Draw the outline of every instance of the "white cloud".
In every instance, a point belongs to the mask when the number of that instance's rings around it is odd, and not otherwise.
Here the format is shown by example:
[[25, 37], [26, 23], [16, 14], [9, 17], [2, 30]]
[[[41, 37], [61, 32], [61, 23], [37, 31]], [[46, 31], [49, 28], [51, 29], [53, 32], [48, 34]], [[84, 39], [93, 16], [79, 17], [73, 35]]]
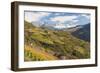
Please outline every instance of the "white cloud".
[[47, 16], [51, 13], [43, 12], [25, 12], [25, 20], [29, 22], [36, 21], [40, 20], [42, 17]]
[[58, 16], [50, 19], [52, 20], [50, 21], [53, 21], [61, 23], [68, 21], [72, 21], [74, 19], [78, 17], [79, 16]]
[[74, 27], [75, 27], [80, 24], [67, 24], [67, 28]]
[[67, 27], [63, 24], [56, 24], [58, 25], [54, 26], [54, 28], [61, 29], [65, 28]]
[[86, 17], [84, 18], [90, 19], [90, 15], [82, 14], [81, 16]]
[[[57, 26], [55, 27], [59, 28], [57, 27], [62, 28], [68, 27], [66, 28], [74, 27], [78, 25], [77, 23], [79, 20], [75, 18], [78, 18], [78, 16], [74, 15], [72, 16], [57, 16], [53, 18], [51, 18], [51, 21], [57, 22], [61, 24], [63, 24], [63, 26]], [[66, 26], [64, 26], [65, 24], [66, 22]], [[68, 21], [68, 25], [67, 23]]]
[[76, 23], [80, 20], [72, 20], [73, 23]]

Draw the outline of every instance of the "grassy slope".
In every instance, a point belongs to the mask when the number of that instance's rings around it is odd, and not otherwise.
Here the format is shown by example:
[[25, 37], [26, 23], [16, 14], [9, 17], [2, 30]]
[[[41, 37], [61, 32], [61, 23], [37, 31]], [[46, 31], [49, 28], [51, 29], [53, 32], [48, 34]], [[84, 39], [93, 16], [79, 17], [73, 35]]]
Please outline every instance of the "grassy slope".
[[28, 51], [26, 52], [25, 53], [25, 58], [26, 62], [28, 60], [53, 60], [58, 58], [54, 56], [52, 56], [52, 55], [40, 50], [27, 45], [25, 45], [25, 51]]
[[50, 30], [43, 28], [39, 28], [32, 26], [33, 25], [27, 22], [25, 22], [25, 35], [24, 33], [25, 37], [25, 61], [32, 60], [30, 61], [35, 60], [48, 60], [63, 59], [60, 57], [64, 56], [66, 60], [67, 59], [80, 59], [89, 58], [90, 56], [90, 52], [89, 50], [90, 46], [89, 48], [89, 43], [82, 40], [78, 39], [74, 37], [68, 32], [62, 31], [58, 31]]

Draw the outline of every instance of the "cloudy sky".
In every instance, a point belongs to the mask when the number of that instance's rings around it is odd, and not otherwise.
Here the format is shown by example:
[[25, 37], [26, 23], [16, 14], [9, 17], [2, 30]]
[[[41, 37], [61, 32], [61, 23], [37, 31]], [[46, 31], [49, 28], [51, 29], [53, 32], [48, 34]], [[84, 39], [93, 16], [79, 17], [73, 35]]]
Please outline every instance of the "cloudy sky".
[[84, 25], [90, 23], [90, 14], [82, 13], [76, 13], [62, 12], [53, 12], [39, 11], [25, 11], [25, 21], [32, 22], [34, 22], [45, 23], [49, 25], [54, 24], [62, 24], [67, 27], [73, 27], [77, 25]]

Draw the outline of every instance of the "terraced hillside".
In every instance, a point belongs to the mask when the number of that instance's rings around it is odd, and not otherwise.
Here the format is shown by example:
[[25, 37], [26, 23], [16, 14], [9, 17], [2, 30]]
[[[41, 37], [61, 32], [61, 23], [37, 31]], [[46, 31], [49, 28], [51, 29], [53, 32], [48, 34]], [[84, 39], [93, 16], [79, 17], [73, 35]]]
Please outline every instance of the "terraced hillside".
[[83, 59], [90, 58], [90, 46], [89, 48], [90, 44], [89, 43], [83, 40], [77, 38], [71, 35], [70, 32], [65, 31], [61, 30], [51, 30], [46, 28], [40, 27], [36, 27], [32, 25], [32, 24], [25, 21], [24, 34], [25, 37], [24, 38], [25, 44], [24, 42], [25, 51], [24, 49], [25, 54], [24, 52], [24, 57], [25, 61], [39, 61], [54, 60], [75, 59]]

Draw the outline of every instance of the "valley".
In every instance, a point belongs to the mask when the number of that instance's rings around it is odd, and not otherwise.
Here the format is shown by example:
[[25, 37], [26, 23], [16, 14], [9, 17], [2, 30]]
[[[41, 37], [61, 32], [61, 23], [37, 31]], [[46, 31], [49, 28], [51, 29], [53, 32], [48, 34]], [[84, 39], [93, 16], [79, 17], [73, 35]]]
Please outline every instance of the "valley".
[[[81, 28], [75, 29], [77, 28], [71, 29], [69, 31], [66, 29], [62, 30], [50, 29], [47, 28], [42, 26], [43, 27], [37, 27], [33, 25], [34, 23], [33, 24], [26, 21], [24, 21], [25, 25], [24, 23], [24, 60], [27, 61], [42, 61], [57, 60], [61, 60], [78, 59], [86, 59], [90, 58], [90, 44], [88, 39], [90, 38], [83, 39], [86, 37], [82, 35], [86, 34], [88, 31], [86, 29]], [[89, 33], [85, 36], [89, 37]], [[78, 36], [83, 36], [82, 38]], [[85, 26], [83, 27], [85, 28]]]

